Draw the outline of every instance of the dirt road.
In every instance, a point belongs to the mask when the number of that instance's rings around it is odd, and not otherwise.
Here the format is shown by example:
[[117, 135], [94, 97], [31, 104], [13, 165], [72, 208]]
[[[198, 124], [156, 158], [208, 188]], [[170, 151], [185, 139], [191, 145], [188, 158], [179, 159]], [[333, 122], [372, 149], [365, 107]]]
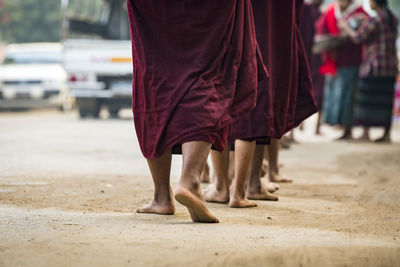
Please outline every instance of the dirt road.
[[[282, 185], [278, 193], [280, 202], [257, 202], [258, 207], [250, 209], [231, 209], [224, 205], [208, 204], [209, 209], [219, 218], [220, 223], [212, 225], [191, 223], [187, 211], [176, 202], [177, 211], [175, 216], [164, 216], [135, 214], [136, 208], [151, 199], [153, 189], [149, 172], [140, 152], [130, 118], [119, 120], [78, 120], [75, 114], [62, 114], [54, 112], [0, 113], [0, 266], [400, 266], [400, 143], [385, 145], [330, 142], [331, 132], [325, 134], [329, 137], [308, 139], [307, 134], [299, 134], [299, 139], [304, 141], [281, 153], [282, 174], [294, 179], [295, 183]], [[180, 156], [173, 159], [172, 182], [176, 185], [180, 172]]]

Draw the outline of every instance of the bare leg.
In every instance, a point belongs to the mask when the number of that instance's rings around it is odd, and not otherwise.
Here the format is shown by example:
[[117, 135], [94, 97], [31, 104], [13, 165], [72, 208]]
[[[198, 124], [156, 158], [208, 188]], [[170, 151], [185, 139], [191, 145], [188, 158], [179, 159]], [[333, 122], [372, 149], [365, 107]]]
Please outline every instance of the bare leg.
[[235, 140], [235, 170], [234, 179], [232, 182], [230, 193], [230, 199], [229, 206], [237, 208], [254, 207], [258, 206], [255, 203], [248, 200], [245, 195], [248, 173], [251, 162], [255, 149], [256, 141], [250, 142], [242, 140]]
[[283, 136], [281, 140], [280, 139], [280, 144], [282, 149], [290, 149], [291, 143], [297, 143], [297, 142], [294, 137], [294, 130], [292, 130], [289, 135], [289, 137]]
[[[264, 146], [264, 156], [262, 166], [261, 177], [263, 178], [269, 171], [269, 161], [268, 157], [269, 151], [269, 146]], [[266, 189], [271, 193], [275, 192], [276, 191], [280, 188], [279, 184], [272, 182], [268, 179], [270, 178], [268, 177], [265, 179], [261, 179], [266, 181], [263, 183], [266, 184]], [[279, 168], [283, 168], [283, 164], [278, 164]]]
[[380, 143], [391, 143], [390, 135], [391, 127], [392, 126], [387, 126], [389, 127], [385, 127], [385, 131], [383, 137], [379, 138], [380, 139], [375, 140], [375, 142]]
[[364, 126], [363, 129], [363, 133], [361, 137], [356, 140], [363, 141], [370, 141], [369, 132], [369, 127]]
[[246, 192], [246, 196], [248, 199], [259, 200], [270, 200], [277, 201], [278, 197], [269, 193], [261, 181], [261, 168], [263, 160], [264, 152], [264, 145], [256, 145], [256, 147], [250, 168], [250, 172], [248, 186]]
[[182, 146], [183, 165], [181, 178], [175, 192], [175, 198], [178, 202], [187, 207], [192, 219], [194, 222], [217, 223], [218, 219], [210, 213], [205, 205], [200, 188], [200, 178], [212, 144], [202, 141], [185, 142]]
[[172, 191], [170, 185], [171, 154], [170, 150], [158, 158], [154, 159], [147, 159], [148, 165], [150, 169], [155, 187], [154, 198], [151, 202], [142, 207], [137, 210], [138, 213], [153, 213], [157, 214], [170, 215], [174, 214], [175, 210], [174, 204], [172, 196]]
[[213, 163], [213, 167], [215, 175], [215, 178], [212, 184], [208, 187], [204, 193], [205, 200], [209, 202], [226, 203], [229, 201], [229, 193], [228, 176], [229, 154], [229, 146], [227, 145], [224, 151], [220, 152], [215, 151], [211, 151], [211, 158]]
[[206, 160], [205, 166], [202, 172], [201, 177], [200, 179], [201, 183], [209, 183], [210, 181], [210, 171], [209, 166]]
[[278, 160], [279, 152], [279, 140], [271, 138], [271, 143], [268, 147], [269, 170], [269, 180], [272, 182], [282, 183], [286, 182], [289, 183], [293, 181], [290, 179], [284, 178], [280, 175], [279, 170]]
[[263, 160], [261, 169], [260, 176], [263, 177], [267, 174], [268, 166], [268, 161], [264, 159]]
[[[268, 172], [269, 174], [269, 146], [264, 146], [264, 156], [262, 166], [261, 177], [264, 177], [267, 173]], [[266, 187], [269, 192], [272, 193], [279, 189], [280, 188], [279, 184], [272, 182], [269, 179], [269, 175], [265, 180]], [[278, 164], [279, 169], [280, 168], [283, 167], [283, 164]], [[263, 173], [263, 169], [265, 168], [265, 173]]]
[[228, 148], [229, 150], [229, 156], [228, 173], [228, 184], [232, 184], [231, 183], [234, 178], [235, 166], [235, 153], [234, 151], [230, 151], [230, 148]]
[[315, 134], [317, 135], [321, 135], [320, 129], [321, 125], [322, 111], [319, 111], [318, 114], [316, 129]]
[[280, 187], [279, 184], [272, 182], [267, 178], [261, 178], [261, 183], [266, 190], [270, 193], [274, 193], [275, 191], [279, 190]]
[[342, 136], [339, 138], [337, 139], [340, 140], [348, 140], [352, 139], [352, 127], [350, 126], [345, 126], [344, 132]]

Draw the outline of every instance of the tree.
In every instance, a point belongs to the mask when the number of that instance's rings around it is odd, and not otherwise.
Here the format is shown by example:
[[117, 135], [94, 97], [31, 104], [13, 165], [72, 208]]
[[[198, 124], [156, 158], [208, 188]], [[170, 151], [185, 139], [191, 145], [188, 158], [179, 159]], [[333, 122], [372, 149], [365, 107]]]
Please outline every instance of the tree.
[[0, 9], [0, 33], [1, 41], [10, 42], [56, 42], [60, 40], [60, 27], [61, 23], [60, 6], [61, 2], [56, 0], [2, 0], [3, 5]]

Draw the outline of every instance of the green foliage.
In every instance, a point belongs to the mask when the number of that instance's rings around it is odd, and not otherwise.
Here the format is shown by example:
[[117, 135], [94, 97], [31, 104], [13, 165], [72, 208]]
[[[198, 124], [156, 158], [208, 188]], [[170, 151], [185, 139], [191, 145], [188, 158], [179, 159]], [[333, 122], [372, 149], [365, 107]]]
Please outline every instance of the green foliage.
[[61, 0], [3, 0], [4, 4], [3, 9], [0, 9], [0, 31], [1, 41], [10, 42], [56, 42], [60, 40], [60, 29], [61, 21], [60, 8]]

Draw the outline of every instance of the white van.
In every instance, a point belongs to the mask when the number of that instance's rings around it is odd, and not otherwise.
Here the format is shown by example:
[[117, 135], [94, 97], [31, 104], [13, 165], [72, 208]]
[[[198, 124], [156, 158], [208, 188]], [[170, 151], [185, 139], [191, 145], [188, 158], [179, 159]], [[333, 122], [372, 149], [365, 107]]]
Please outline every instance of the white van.
[[61, 65], [62, 45], [58, 43], [27, 43], [23, 44], [11, 44], [7, 46], [4, 59], [0, 67], [0, 108], [21, 108], [52, 107], [65, 108], [68, 104], [68, 95], [66, 81], [66, 73]]

